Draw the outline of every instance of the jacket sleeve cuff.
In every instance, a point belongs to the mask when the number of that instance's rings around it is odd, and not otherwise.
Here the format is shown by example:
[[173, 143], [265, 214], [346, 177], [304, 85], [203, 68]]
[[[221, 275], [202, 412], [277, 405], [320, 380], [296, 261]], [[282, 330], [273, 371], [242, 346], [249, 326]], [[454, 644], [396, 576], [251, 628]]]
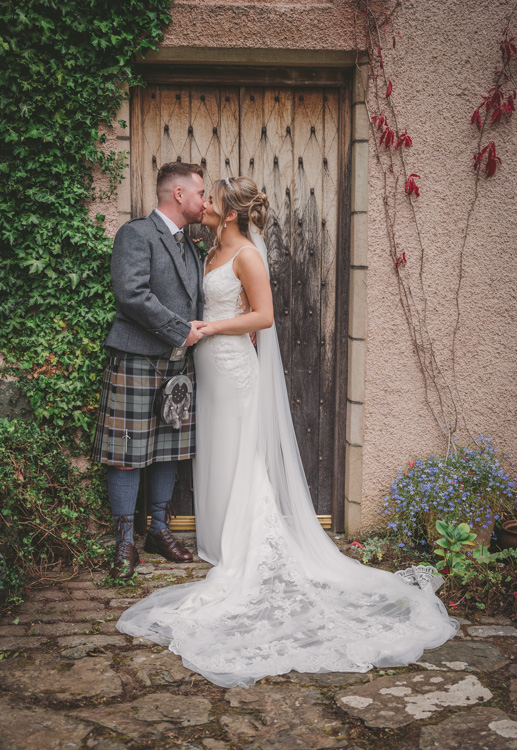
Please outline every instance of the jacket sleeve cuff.
[[182, 346], [190, 334], [191, 326], [186, 322], [178, 318], [172, 318], [166, 325], [161, 327], [162, 328], [150, 329], [153, 333], [174, 346]]

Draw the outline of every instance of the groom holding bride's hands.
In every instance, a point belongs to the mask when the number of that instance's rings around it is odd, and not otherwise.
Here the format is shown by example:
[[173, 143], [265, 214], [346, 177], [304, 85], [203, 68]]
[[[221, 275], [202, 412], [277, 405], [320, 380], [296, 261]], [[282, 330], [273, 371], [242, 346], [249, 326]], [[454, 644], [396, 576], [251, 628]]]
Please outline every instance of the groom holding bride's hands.
[[[200, 222], [203, 216], [205, 200], [202, 168], [195, 164], [174, 162], [161, 166], [157, 178], [158, 207], [146, 218], [133, 219], [122, 226], [115, 237], [111, 269], [117, 312], [105, 344], [110, 350], [110, 359], [104, 374], [97, 427], [92, 450], [92, 458], [108, 466], [108, 489], [116, 530], [116, 553], [110, 576], [114, 578], [130, 578], [139, 559], [133, 538], [133, 522], [141, 469], [148, 466], [151, 503], [151, 523], [144, 547], [147, 552], [157, 553], [172, 561], [187, 562], [192, 560], [192, 554], [174, 538], [169, 528], [171, 501], [178, 461], [195, 455], [195, 377], [190, 347], [203, 338], [203, 269], [193, 242], [182, 230], [186, 225]], [[180, 373], [188, 375], [193, 387], [187, 417], [178, 429], [163, 423], [153, 412], [154, 396], [163, 381]]]
[[[190, 562], [193, 556], [173, 538], [168, 525], [177, 461], [195, 454], [195, 403], [198, 399], [198, 444], [194, 470], [198, 555], [214, 566], [205, 580], [157, 589], [123, 613], [116, 625], [119, 632], [148, 638], [181, 655], [186, 665], [219, 686], [251, 685], [263, 677], [290, 672], [365, 672], [376, 666], [401, 666], [417, 661], [426, 648], [436, 648], [454, 635], [458, 627], [434, 592], [408, 586], [398, 575], [366, 567], [342, 555], [320, 526], [313, 507], [296, 440], [274, 319], [266, 246], [262, 233], [267, 223], [268, 197], [246, 176], [216, 180], [206, 202], [201, 169], [194, 164], [166, 163], [158, 172], [158, 207], [149, 217], [126, 222], [115, 239], [111, 274], [118, 312], [106, 342], [112, 353], [104, 378], [93, 457], [108, 465], [108, 489], [118, 533], [112, 577], [130, 577], [139, 558], [133, 541], [133, 519], [141, 467], [149, 467], [152, 519], [144, 549], [175, 561]], [[183, 226], [201, 221], [215, 233], [215, 241], [203, 270], [192, 241], [181, 232]], [[153, 413], [156, 391], [166, 382], [159, 420]], [[196, 394], [191, 344], [196, 344], [195, 353], [199, 389]], [[261, 331], [257, 353], [247, 333]]]

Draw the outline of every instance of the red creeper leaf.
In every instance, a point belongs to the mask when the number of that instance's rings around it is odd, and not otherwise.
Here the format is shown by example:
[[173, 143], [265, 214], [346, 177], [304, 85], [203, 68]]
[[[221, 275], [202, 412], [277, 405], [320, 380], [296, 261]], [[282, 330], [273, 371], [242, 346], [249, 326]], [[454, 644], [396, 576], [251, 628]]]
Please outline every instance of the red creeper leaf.
[[415, 197], [419, 197], [420, 193], [419, 188], [415, 182], [414, 178], [420, 178], [420, 176], [416, 174], [412, 173], [407, 180], [405, 186], [405, 191], [409, 196], [413, 193], [415, 193]]
[[401, 133], [399, 134], [395, 148], [396, 150], [402, 146], [409, 147], [412, 145], [412, 140], [407, 133], [407, 128]]
[[479, 130], [481, 130], [482, 124], [479, 107], [474, 111], [474, 112], [471, 118], [471, 123], [476, 125], [477, 126]]

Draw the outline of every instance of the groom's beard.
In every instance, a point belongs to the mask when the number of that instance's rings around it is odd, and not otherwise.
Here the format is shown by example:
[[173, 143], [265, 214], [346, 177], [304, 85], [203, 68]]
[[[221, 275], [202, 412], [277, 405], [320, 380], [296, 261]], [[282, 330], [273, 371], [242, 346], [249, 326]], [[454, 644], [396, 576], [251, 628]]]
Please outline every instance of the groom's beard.
[[190, 224], [201, 223], [203, 216], [204, 210], [196, 211], [189, 206], [186, 206], [183, 211], [183, 216], [186, 225]]

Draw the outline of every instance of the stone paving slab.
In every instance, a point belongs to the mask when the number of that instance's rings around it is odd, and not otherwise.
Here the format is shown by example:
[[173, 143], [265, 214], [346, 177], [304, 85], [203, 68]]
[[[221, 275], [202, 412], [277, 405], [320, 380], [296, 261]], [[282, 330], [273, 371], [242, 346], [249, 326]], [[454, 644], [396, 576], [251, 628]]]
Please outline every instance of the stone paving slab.
[[[156, 687], [179, 682], [193, 675], [192, 671], [184, 667], [181, 658], [167, 649], [159, 652], [139, 651], [128, 656], [128, 658], [123, 660], [122, 664], [126, 667], [134, 672], [138, 680], [144, 685]], [[199, 675], [195, 675], [198, 680], [204, 680]]]
[[118, 617], [112, 621], [108, 621], [102, 622], [98, 626], [98, 632], [101, 634], [113, 634], [115, 635], [119, 633], [117, 629], [116, 624]]
[[517, 637], [517, 628], [506, 625], [485, 625], [483, 626], [471, 626], [467, 628], [469, 635], [475, 637], [481, 638], [505, 636], [506, 637]]
[[504, 615], [495, 615], [491, 616], [487, 615], [482, 615], [479, 619], [479, 623], [483, 625], [494, 625], [492, 624], [501, 625], [512, 625], [514, 621], [508, 617]]
[[44, 637], [24, 636], [19, 636], [15, 637], [4, 637], [0, 638], [0, 652], [5, 651], [14, 651], [41, 647], [42, 644], [48, 641], [48, 638]]
[[57, 638], [57, 645], [62, 648], [67, 646], [68, 648], [86, 644], [86, 645], [93, 647], [105, 647], [109, 646], [122, 647], [127, 644], [126, 637], [120, 634], [119, 635], [83, 634], [78, 634], [76, 635], [64, 636]]
[[493, 671], [503, 667], [510, 662], [501, 652], [499, 648], [491, 644], [473, 641], [461, 642], [450, 641], [435, 650], [426, 652], [417, 664], [428, 669], [448, 671], [446, 670], [461, 671], [474, 670]]
[[0, 713], [2, 717], [1, 730], [1, 750], [75, 750], [81, 748], [83, 742], [91, 731], [92, 725], [75, 719], [59, 713], [51, 713], [46, 709], [38, 707], [18, 705], [11, 697], [0, 697]]
[[373, 679], [371, 673], [338, 673], [334, 672], [324, 673], [301, 673], [294, 671], [285, 674], [267, 678], [269, 683], [291, 683], [316, 685], [338, 687], [342, 687], [370, 681]]
[[330, 732], [338, 733], [342, 728], [342, 723], [328, 715], [322, 695], [318, 689], [292, 685], [276, 686], [273, 691], [268, 685], [256, 685], [247, 689], [240, 687], [232, 688], [226, 692], [225, 699], [232, 708], [244, 708], [246, 713], [225, 713], [219, 721], [237, 747], [243, 750], [299, 750], [303, 748], [316, 748], [320, 749], [344, 747], [344, 737], [332, 737]]
[[49, 637], [61, 636], [78, 633], [86, 633], [91, 632], [92, 624], [87, 622], [56, 622], [54, 623], [37, 623], [28, 626], [27, 632], [36, 635], [45, 635]]
[[97, 582], [103, 579], [106, 575], [106, 571], [89, 571], [74, 577], [71, 582], [75, 583], [84, 582], [90, 583], [92, 582]]
[[22, 635], [25, 633], [26, 627], [19, 625], [8, 625], [0, 627], [0, 637], [6, 637]]
[[167, 692], [149, 694], [134, 700], [107, 707], [98, 707], [78, 710], [72, 714], [76, 719], [92, 722], [137, 740], [148, 738], [158, 737], [169, 730], [177, 726], [186, 727], [196, 725], [208, 724], [211, 707], [211, 702], [202, 697], [177, 695], [172, 696]]
[[62, 601], [69, 598], [69, 592], [63, 589], [61, 589], [54, 587], [50, 587], [52, 588], [38, 590], [31, 593], [31, 602], [39, 602], [58, 601]]
[[347, 714], [360, 718], [370, 727], [399, 728], [410, 724], [415, 721], [432, 717], [437, 713], [447, 708], [469, 707], [488, 700], [492, 697], [491, 691], [482, 685], [478, 678], [472, 674], [445, 672], [436, 675], [431, 672], [419, 672], [379, 678], [369, 684], [351, 688], [336, 695], [337, 704]]
[[109, 608], [108, 612], [114, 609], [118, 609], [122, 608], [126, 609], [141, 600], [142, 596], [139, 595], [134, 598], [127, 598], [111, 599], [109, 602]]
[[62, 702], [81, 700], [87, 698], [115, 698], [122, 693], [122, 683], [120, 677], [111, 669], [112, 656], [99, 656], [95, 658], [82, 659], [75, 662], [66, 662], [48, 654], [39, 654], [32, 660], [5, 660], [0, 662], [0, 687], [26, 697], [34, 696]]
[[468, 712], [457, 714], [433, 726], [426, 726], [422, 728], [420, 738], [419, 750], [517, 750], [517, 721], [513, 720], [499, 708], [481, 707]]
[[86, 589], [73, 590], [69, 591], [68, 596], [71, 600], [92, 599], [101, 601], [104, 600], [108, 600], [112, 598], [113, 594], [111, 590], [99, 587], [95, 587], [95, 588], [91, 590]]

